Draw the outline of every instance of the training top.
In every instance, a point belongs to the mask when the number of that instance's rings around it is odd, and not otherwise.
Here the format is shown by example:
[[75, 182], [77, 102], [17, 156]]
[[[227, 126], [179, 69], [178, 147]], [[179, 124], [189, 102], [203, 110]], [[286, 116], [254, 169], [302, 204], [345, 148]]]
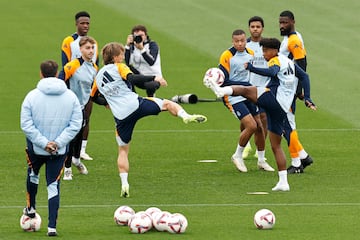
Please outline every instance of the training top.
[[268, 62], [269, 69], [257, 68], [253, 67], [252, 64], [248, 64], [248, 68], [251, 72], [272, 77], [267, 86], [270, 90], [275, 96], [277, 101], [285, 112], [289, 112], [292, 103], [294, 98], [298, 82], [298, 79], [295, 75], [295, 66], [292, 60], [281, 54], [272, 58]]
[[[78, 35], [78, 33], [71, 34], [73, 35], [67, 37], [63, 40], [61, 49], [62, 51], [62, 66], [74, 59], [79, 58], [82, 56], [80, 49], [79, 43], [81, 38], [82, 37]], [[94, 55], [92, 60], [97, 66], [99, 65], [98, 50], [98, 43], [96, 42], [94, 46]]]
[[51, 155], [44, 149], [49, 141], [55, 141], [58, 147], [58, 154], [65, 154], [66, 148], [70, 141], [74, 138], [81, 128], [83, 119], [79, 102], [75, 94], [70, 90], [67, 87], [63, 80], [51, 77], [40, 80], [37, 85], [37, 88], [29, 92], [26, 96], [21, 107], [21, 128], [29, 141], [33, 143], [33, 147], [35, 154], [42, 155]]
[[85, 61], [80, 57], [69, 62], [65, 65], [63, 69], [59, 74], [59, 78], [65, 80], [69, 88], [75, 93], [79, 100], [82, 110], [89, 100], [92, 86], [94, 80], [97, 73], [98, 67], [93, 62], [89, 62]]
[[[268, 64], [263, 55], [262, 47], [261, 47], [259, 42], [255, 42], [253, 41], [249, 38], [247, 43], [246, 46], [252, 50], [254, 51], [254, 57], [251, 63], [254, 67], [263, 68], [268, 68]], [[270, 79], [271, 78], [267, 76], [263, 76], [252, 72], [250, 72], [250, 83], [255, 86], [261, 86], [263, 87], [267, 85], [267, 84]]]
[[116, 118], [120, 120], [124, 119], [132, 113], [139, 107], [138, 94], [132, 91], [131, 83], [127, 81], [127, 75], [133, 73], [130, 69], [126, 64], [122, 63], [116, 63], [114, 64], [108, 64], [101, 68], [96, 76], [95, 81], [93, 88], [98, 88], [99, 92], [104, 96], [111, 109], [112, 113]]
[[[250, 73], [246, 68], [245, 70], [244, 64], [253, 60], [254, 53], [251, 49], [247, 48], [242, 52], [237, 51], [233, 46], [223, 52], [220, 57], [219, 64], [219, 68], [224, 72], [225, 78], [224, 82], [224, 86], [229, 85], [249, 85], [249, 77]], [[229, 96], [228, 99], [229, 103], [232, 105], [246, 100], [246, 98], [239, 96]]]
[[283, 40], [282, 40], [279, 52], [284, 55], [294, 60], [302, 59], [306, 57], [306, 51], [303, 39], [300, 33], [296, 31], [295, 31], [286, 36], [284, 36]]

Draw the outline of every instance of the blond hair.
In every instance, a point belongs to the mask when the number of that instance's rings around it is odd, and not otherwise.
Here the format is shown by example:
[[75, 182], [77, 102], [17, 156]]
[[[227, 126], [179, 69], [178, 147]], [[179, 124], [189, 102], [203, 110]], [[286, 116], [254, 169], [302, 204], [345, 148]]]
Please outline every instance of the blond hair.
[[124, 47], [121, 43], [115, 42], [109, 42], [111, 43], [107, 43], [102, 49], [102, 53], [104, 65], [114, 63], [114, 57], [120, 55], [120, 54], [125, 52], [125, 48]]

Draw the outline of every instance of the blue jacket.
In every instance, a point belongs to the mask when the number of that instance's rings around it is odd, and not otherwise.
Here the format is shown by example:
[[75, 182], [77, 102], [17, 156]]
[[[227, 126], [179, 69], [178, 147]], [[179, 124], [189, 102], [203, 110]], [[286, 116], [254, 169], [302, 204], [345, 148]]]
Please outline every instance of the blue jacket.
[[79, 101], [74, 93], [68, 89], [65, 83], [60, 79], [52, 77], [42, 79], [38, 82], [36, 90], [35, 88], [27, 94], [22, 104], [20, 120], [21, 120], [21, 128], [25, 134], [28, 140], [32, 143], [35, 154], [42, 155], [51, 155], [44, 150], [48, 142], [53, 141], [58, 145], [58, 154], [65, 154], [67, 145], [76, 135], [82, 127], [83, 116]]

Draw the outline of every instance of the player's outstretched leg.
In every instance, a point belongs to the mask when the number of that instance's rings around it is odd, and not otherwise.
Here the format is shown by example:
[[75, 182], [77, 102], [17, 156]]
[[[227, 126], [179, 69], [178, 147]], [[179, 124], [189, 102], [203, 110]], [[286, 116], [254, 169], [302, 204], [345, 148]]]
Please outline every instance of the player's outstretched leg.
[[168, 112], [174, 116], [177, 116], [183, 119], [183, 122], [187, 124], [188, 123], [203, 123], [207, 121], [207, 117], [203, 115], [197, 114], [188, 114], [179, 104], [169, 100], [165, 99], [164, 98], [163, 103], [162, 110], [167, 110]]
[[223, 97], [225, 94], [221, 87], [216, 83], [215, 79], [211, 78], [205, 78], [203, 81], [204, 85], [208, 88], [209, 88], [214, 92], [217, 97]]

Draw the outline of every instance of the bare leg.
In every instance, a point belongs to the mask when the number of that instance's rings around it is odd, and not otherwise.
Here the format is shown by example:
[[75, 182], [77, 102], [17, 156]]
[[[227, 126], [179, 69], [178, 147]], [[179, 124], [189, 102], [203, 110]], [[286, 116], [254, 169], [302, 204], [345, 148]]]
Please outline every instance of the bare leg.
[[245, 129], [241, 130], [239, 144], [240, 146], [245, 147], [253, 133], [256, 131], [257, 127], [256, 121], [254, 119], [251, 114], [248, 114], [248, 115], [241, 119], [241, 126]]
[[176, 116], [177, 116], [178, 112], [183, 109], [180, 105], [176, 103], [166, 99], [164, 99], [163, 102], [163, 106], [162, 110], [164, 111], [168, 110], [171, 115]]
[[118, 156], [117, 161], [119, 173], [128, 173], [129, 171], [129, 163], [128, 159], [129, 147], [130, 147], [128, 143], [127, 145], [123, 146], [119, 146], [118, 151]]
[[277, 163], [278, 169], [278, 171], [286, 170], [286, 157], [284, 152], [282, 148], [281, 147], [281, 136], [271, 132], [269, 132], [269, 137], [273, 153]]
[[121, 181], [121, 192], [120, 196], [126, 198], [130, 196], [129, 191], [128, 177], [129, 167], [128, 155], [129, 151], [129, 144], [128, 144], [124, 146], [119, 146], [118, 151], [118, 157], [117, 161], [119, 174]]
[[264, 130], [261, 122], [260, 117], [261, 116], [258, 115], [254, 116], [254, 118], [255, 122], [256, 120], [257, 126], [254, 136], [255, 144], [257, 146], [257, 150], [260, 151], [264, 151], [265, 147], [265, 141]]
[[265, 112], [261, 112], [260, 115], [261, 122], [263, 127], [264, 135], [265, 140], [267, 136], [267, 117]]
[[246, 98], [252, 102], [255, 103], [257, 103], [257, 88], [254, 86], [248, 86], [232, 85], [233, 92], [232, 96], [238, 96], [240, 95]]

